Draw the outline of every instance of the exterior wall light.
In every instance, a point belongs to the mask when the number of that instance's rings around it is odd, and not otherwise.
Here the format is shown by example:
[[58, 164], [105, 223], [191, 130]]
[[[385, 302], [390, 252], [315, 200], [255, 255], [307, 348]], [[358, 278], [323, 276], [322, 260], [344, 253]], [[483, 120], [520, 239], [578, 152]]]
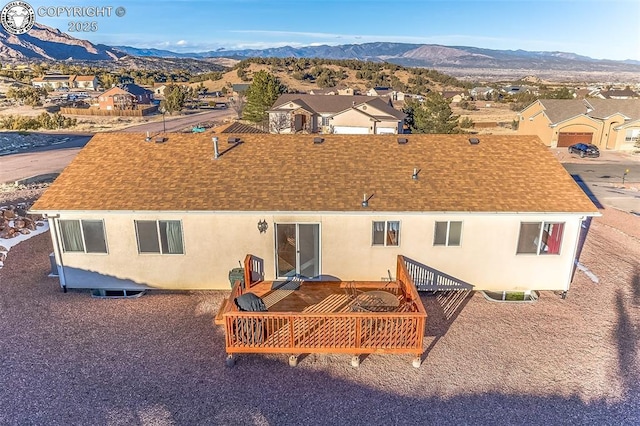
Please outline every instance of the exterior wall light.
[[260, 233], [264, 233], [267, 231], [268, 227], [268, 223], [263, 219], [258, 222], [257, 227]]

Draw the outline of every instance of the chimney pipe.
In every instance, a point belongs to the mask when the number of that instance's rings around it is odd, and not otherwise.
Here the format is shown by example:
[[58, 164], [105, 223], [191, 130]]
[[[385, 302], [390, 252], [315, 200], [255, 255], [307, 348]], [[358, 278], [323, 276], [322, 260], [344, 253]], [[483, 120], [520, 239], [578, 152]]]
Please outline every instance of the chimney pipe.
[[220, 155], [219, 153], [218, 144], [218, 137], [213, 137], [212, 139], [214, 147], [214, 159], [218, 159]]

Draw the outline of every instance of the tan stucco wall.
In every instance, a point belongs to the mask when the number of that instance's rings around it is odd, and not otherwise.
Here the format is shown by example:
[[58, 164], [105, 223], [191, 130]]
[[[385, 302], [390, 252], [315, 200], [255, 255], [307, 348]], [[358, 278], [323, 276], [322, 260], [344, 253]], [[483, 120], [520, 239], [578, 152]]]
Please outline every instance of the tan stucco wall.
[[570, 132], [574, 132], [578, 133], [585, 132], [593, 133], [592, 139], [592, 143], [598, 146], [602, 149], [605, 147], [601, 145], [602, 135], [602, 122], [596, 122], [584, 116], [580, 116], [569, 121], [558, 124], [553, 130], [553, 134], [551, 140], [551, 147], [557, 147], [558, 137], [559, 133]]
[[615, 133], [615, 143], [616, 149], [626, 151], [635, 151], [638, 149], [635, 145], [636, 141], [626, 141], [626, 137], [627, 131], [632, 130], [640, 130], [640, 120], [639, 120], [618, 129]]
[[599, 145], [600, 149], [621, 149], [623, 144], [618, 144], [617, 140], [618, 140], [619, 133], [622, 133], [622, 141], [624, 141], [624, 135], [626, 131], [619, 132], [615, 130], [615, 128], [624, 124], [625, 122], [624, 116], [617, 114], [607, 118], [604, 122], [602, 126], [602, 132], [601, 141]]
[[518, 134], [523, 135], [537, 135], [546, 146], [551, 146], [551, 142], [554, 131], [550, 126], [550, 122], [546, 115], [540, 111], [544, 110], [538, 102], [523, 111], [519, 115]]
[[361, 127], [369, 129], [369, 133], [373, 133], [374, 121], [369, 117], [355, 110], [351, 109], [341, 113], [333, 116], [331, 123], [332, 126], [342, 126]]
[[[336, 276], [343, 280], [380, 280], [388, 275], [387, 269], [395, 276], [396, 255], [401, 254], [472, 284], [476, 289], [505, 290], [529, 290], [534, 289], [565, 290], [569, 280], [577, 235], [580, 228], [578, 215], [533, 216], [505, 214], [424, 214], [373, 215], [351, 214], [236, 214], [170, 213], [154, 214], [97, 213], [93, 214], [63, 214], [61, 219], [104, 219], [109, 254], [62, 253], [62, 265], [70, 270], [87, 271], [156, 288], [175, 289], [229, 289], [228, 272], [249, 253], [264, 259], [266, 280], [275, 279], [275, 240], [274, 223], [319, 223], [321, 235], [321, 274]], [[182, 220], [185, 255], [138, 254], [134, 220]], [[516, 255], [520, 223], [543, 220], [565, 222], [561, 255]], [[433, 247], [434, 221], [459, 220], [463, 221], [462, 242], [460, 247]], [[400, 220], [400, 245], [396, 247], [371, 246], [373, 220]], [[96, 288], [85, 276], [80, 282], [70, 282], [74, 275], [70, 273], [66, 284], [70, 287]], [[258, 233], [257, 222], [265, 219], [269, 225], [266, 233]]]

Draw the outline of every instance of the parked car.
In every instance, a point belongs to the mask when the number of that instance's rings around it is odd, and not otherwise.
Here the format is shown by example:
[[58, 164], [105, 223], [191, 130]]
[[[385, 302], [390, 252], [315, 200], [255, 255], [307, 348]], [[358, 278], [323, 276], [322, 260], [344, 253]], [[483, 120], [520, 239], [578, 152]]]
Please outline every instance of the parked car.
[[571, 154], [577, 154], [581, 157], [599, 157], [600, 153], [598, 147], [594, 145], [585, 143], [578, 143], [568, 147], [568, 152]]

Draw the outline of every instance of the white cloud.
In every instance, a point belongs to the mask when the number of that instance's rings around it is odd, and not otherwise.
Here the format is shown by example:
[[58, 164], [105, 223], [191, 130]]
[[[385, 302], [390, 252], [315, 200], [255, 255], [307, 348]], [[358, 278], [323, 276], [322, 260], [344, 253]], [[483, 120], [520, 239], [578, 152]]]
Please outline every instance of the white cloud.
[[175, 44], [178, 46], [185, 46], [189, 43], [188, 42], [184, 40], [180, 40]]

